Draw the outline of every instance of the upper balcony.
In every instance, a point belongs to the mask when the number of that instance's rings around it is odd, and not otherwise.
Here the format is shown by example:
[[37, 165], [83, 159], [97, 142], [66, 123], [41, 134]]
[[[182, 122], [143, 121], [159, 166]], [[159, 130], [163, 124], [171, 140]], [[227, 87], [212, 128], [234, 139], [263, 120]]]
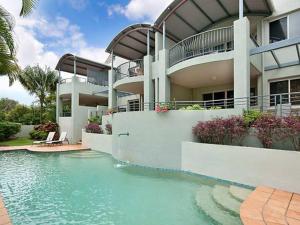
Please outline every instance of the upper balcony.
[[116, 76], [115, 79], [114, 88], [120, 91], [133, 93], [138, 94], [144, 93], [143, 92], [144, 72], [144, 64], [143, 59], [137, 59], [139, 60], [134, 60], [126, 62], [118, 66], [115, 72]]
[[[59, 88], [59, 92], [61, 95], [66, 94], [72, 93], [74, 88], [80, 93], [91, 94], [95, 92], [103, 91], [108, 89], [108, 71], [111, 67], [107, 65], [99, 63], [86, 59], [70, 54], [66, 54], [61, 57], [56, 67], [59, 72], [60, 78]], [[65, 72], [73, 75], [73, 77], [68, 79], [61, 79], [61, 72]], [[73, 86], [76, 85], [76, 87]]]
[[234, 31], [233, 26], [229, 26], [211, 30], [204, 32], [188, 37], [176, 44], [170, 49], [169, 54], [169, 66], [171, 67], [181, 62], [195, 57], [224, 52], [232, 51], [234, 47]]

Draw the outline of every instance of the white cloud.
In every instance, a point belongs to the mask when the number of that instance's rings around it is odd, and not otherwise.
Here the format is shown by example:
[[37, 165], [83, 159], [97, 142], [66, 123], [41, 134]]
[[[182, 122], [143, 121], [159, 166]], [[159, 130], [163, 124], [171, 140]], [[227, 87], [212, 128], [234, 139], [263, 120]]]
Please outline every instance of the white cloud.
[[123, 6], [119, 4], [116, 4], [108, 6], [107, 11], [109, 16], [112, 16], [114, 13], [123, 15], [125, 16], [129, 19], [135, 21], [139, 20], [148, 21], [154, 22], [157, 18], [162, 12], [172, 1], [173, 0], [153, 0], [149, 1], [141, 0], [130, 0], [130, 1], [127, 5]]
[[78, 11], [84, 10], [88, 4], [89, 1], [87, 0], [69, 0], [70, 5], [71, 3], [72, 8], [73, 8]]
[[[79, 55], [98, 62], [104, 62], [108, 56], [104, 48], [90, 46], [86, 41], [84, 35], [80, 30], [80, 27], [75, 24], [73, 24], [66, 18], [58, 16], [50, 21], [38, 14], [38, 10], [36, 10], [34, 14], [26, 18], [20, 18], [19, 14], [21, 6], [21, 1], [0, 0], [0, 4], [6, 8], [16, 19], [15, 33], [15, 37], [17, 45], [17, 58], [20, 65], [23, 68], [29, 65], [34, 65], [38, 64], [42, 66], [47, 65], [54, 69], [58, 61], [61, 54], [70, 52], [74, 54]], [[9, 87], [7, 77], [0, 77], [0, 97], [7, 97], [15, 99], [22, 103], [29, 104], [33, 101], [33, 97], [28, 95], [28, 94], [23, 88], [20, 83], [16, 82], [13, 86]], [[48, 49], [57, 49], [57, 51], [52, 51]], [[88, 1], [78, 1], [82, 3]], [[48, 41], [40, 41], [44, 39]]]

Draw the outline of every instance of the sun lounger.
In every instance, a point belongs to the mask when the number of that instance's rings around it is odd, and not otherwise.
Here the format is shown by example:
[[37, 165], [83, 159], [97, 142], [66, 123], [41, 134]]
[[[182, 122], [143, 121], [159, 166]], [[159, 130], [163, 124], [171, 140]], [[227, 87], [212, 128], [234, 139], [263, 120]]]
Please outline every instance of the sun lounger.
[[49, 132], [47, 137], [46, 140], [38, 141], [34, 141], [33, 144], [43, 144], [50, 141], [53, 141], [54, 135], [55, 137], [55, 132]]
[[52, 141], [48, 141], [45, 143], [50, 145], [53, 144], [63, 144], [64, 141], [67, 141], [69, 143], [68, 139], [66, 138], [67, 134], [67, 132], [62, 132], [59, 138], [59, 140]]

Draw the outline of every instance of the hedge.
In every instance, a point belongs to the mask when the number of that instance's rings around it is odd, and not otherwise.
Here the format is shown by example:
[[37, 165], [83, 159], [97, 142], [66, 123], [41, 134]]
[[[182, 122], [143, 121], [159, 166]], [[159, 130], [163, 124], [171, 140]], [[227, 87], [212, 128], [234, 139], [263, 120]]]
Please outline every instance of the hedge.
[[7, 122], [0, 122], [0, 141], [3, 141], [18, 133], [19, 132], [21, 128], [21, 124], [17, 123]]

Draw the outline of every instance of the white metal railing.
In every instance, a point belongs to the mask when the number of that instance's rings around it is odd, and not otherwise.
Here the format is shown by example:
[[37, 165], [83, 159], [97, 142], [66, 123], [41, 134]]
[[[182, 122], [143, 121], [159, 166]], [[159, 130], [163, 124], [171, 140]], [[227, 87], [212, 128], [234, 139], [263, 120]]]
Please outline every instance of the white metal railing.
[[261, 96], [253, 96], [246, 98], [233, 98], [219, 99], [204, 101], [179, 101], [161, 102], [139, 103], [132, 104], [130, 108], [128, 104], [126, 105], [121, 105], [115, 108], [113, 112], [139, 111], [143, 111], [145, 109], [155, 110], [156, 106], [167, 106], [168, 110], [207, 110], [226, 109], [230, 109], [242, 106], [246, 109], [254, 109], [263, 112], [273, 113], [279, 116], [294, 115], [300, 116], [300, 92], [292, 92], [286, 93]]
[[206, 55], [219, 52], [231, 51], [234, 47], [234, 29], [232, 25], [228, 27], [218, 28], [197, 34], [187, 38], [174, 45], [169, 52], [169, 63], [170, 67], [178, 63], [191, 58], [199, 56]]
[[144, 74], [144, 64], [143, 59], [139, 59], [137, 60], [129, 61], [122, 64], [117, 67], [116, 72], [116, 80], [119, 80], [128, 77], [143, 76]]
[[[77, 81], [81, 83], [84, 83], [97, 85], [104, 86], [108, 86], [108, 81], [102, 80], [104, 81], [98, 82], [93, 82], [86, 77], [77, 77]], [[61, 79], [59, 82], [59, 84], [63, 84], [70, 83], [72, 82], [72, 78], [64, 78], [66, 79]]]

